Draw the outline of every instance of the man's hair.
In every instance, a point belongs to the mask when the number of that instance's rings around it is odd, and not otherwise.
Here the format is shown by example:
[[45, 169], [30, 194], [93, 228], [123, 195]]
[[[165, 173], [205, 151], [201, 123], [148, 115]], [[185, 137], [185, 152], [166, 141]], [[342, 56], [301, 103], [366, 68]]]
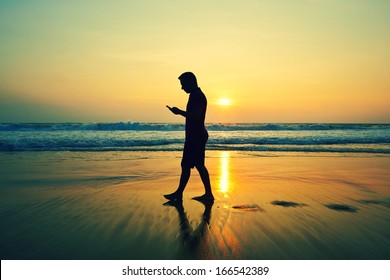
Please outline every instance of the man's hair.
[[180, 80], [184, 80], [189, 83], [195, 86], [198, 86], [196, 76], [191, 72], [186, 72], [182, 74], [177, 78]]

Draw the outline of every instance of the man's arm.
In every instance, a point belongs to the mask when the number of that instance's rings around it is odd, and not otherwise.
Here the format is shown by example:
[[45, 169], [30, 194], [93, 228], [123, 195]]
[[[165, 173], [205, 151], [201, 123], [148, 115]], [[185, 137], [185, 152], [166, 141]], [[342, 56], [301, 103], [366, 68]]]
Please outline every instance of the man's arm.
[[175, 107], [171, 107], [167, 105], [166, 106], [173, 114], [178, 115], [182, 115], [183, 117], [187, 117], [187, 115], [186, 111], [180, 110], [179, 108]]
[[188, 112], [178, 109], [180, 108], [175, 107], [171, 107], [167, 105], [166, 107], [173, 113], [177, 115], [180, 115], [186, 118], [197, 119], [199, 119], [201, 116], [201, 112], [200, 108], [193, 108], [195, 109], [190, 112]]

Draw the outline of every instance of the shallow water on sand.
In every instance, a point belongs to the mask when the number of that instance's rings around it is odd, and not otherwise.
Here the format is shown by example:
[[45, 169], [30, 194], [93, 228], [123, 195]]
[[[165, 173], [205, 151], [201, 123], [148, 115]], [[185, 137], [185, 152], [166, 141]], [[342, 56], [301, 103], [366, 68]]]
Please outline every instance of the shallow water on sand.
[[63, 152], [3, 153], [0, 159], [0, 251], [1, 259], [389, 259], [390, 255], [390, 157], [355, 156], [347, 157], [302, 154], [298, 156], [268, 156], [258, 153], [247, 154], [221, 151], [209, 153], [206, 160], [216, 198], [215, 204], [204, 204], [189, 198], [202, 194], [203, 189], [198, 174], [194, 170], [181, 204], [166, 205], [162, 194], [173, 191], [179, 178], [180, 153], [174, 152], [81, 153]]

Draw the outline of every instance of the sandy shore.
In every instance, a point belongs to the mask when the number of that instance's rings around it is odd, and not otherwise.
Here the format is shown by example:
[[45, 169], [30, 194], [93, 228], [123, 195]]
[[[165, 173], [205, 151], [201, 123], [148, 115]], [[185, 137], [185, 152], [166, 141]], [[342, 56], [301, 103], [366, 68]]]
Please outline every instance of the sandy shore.
[[93, 153], [61, 152], [1, 153], [0, 158], [0, 259], [390, 259], [390, 156], [320, 155], [312, 154], [282, 155], [215, 151], [209, 152], [206, 161], [210, 174], [216, 200], [213, 205], [205, 205], [190, 198], [202, 194], [203, 189], [198, 174], [194, 171], [186, 190], [182, 204], [164, 205], [166, 201], [162, 195], [175, 190], [180, 174], [180, 152], [107, 152]]

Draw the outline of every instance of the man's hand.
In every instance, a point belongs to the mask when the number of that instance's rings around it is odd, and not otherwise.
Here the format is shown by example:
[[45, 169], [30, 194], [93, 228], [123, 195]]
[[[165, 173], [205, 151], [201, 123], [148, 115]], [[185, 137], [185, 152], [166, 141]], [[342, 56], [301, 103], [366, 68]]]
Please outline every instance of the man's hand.
[[171, 107], [167, 105], [166, 107], [174, 114], [179, 115], [177, 114], [181, 114], [182, 111], [176, 107]]

